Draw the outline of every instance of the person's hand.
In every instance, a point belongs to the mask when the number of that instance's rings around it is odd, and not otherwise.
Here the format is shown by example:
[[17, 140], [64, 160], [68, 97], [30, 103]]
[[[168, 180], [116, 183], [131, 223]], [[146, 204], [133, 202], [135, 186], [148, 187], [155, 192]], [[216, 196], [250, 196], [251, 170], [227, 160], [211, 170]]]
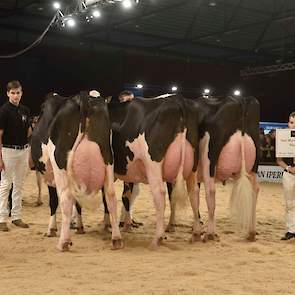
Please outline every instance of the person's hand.
[[5, 170], [5, 166], [3, 161], [4, 160], [0, 159], [0, 172], [3, 170]]
[[289, 170], [289, 173], [295, 174], [295, 167], [289, 167], [288, 172]]

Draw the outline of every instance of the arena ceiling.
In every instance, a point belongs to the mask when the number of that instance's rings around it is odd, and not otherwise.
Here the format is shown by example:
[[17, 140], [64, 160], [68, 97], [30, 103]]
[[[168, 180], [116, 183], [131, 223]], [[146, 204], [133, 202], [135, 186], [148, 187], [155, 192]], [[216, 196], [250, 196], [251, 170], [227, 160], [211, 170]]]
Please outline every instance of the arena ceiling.
[[[44, 38], [40, 46], [51, 47], [79, 48], [79, 50], [123, 50], [139, 52], [160, 56], [169, 56], [205, 62], [237, 63], [250, 66], [295, 61], [295, 0], [140, 0], [138, 5], [129, 10], [123, 10], [120, 4], [102, 5], [100, 18], [86, 22], [86, 13], [81, 13], [78, 17], [80, 22], [76, 27], [71, 29], [55, 24]], [[55, 13], [52, 7], [52, 1], [46, 0], [0, 0], [0, 54], [5, 54], [5, 44], [18, 44], [18, 48], [22, 46], [27, 46], [40, 36], [50, 22]], [[69, 12], [77, 0], [71, 1], [61, 1], [63, 7], [67, 7]]]

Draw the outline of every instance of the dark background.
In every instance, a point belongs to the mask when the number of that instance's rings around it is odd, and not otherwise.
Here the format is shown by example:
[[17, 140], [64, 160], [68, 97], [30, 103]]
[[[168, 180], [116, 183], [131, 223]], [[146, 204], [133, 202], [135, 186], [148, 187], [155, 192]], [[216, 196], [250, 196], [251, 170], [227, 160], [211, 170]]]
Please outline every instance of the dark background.
[[[98, 89], [103, 96], [116, 95], [123, 89], [126, 84], [135, 84], [140, 81], [148, 86], [144, 91], [144, 96], [149, 96], [167, 93], [173, 83], [178, 85], [184, 96], [193, 98], [199, 96], [203, 88], [208, 86], [214, 89], [214, 95], [223, 95], [230, 94], [235, 87], [241, 88], [243, 94], [257, 97], [261, 105], [261, 121], [268, 121], [285, 122], [288, 118], [288, 114], [295, 110], [293, 90], [295, 81], [294, 70], [254, 76], [243, 79], [240, 75], [240, 69], [245, 68], [238, 65], [223, 64], [195, 63], [189, 60], [178, 60], [164, 57], [135, 54], [130, 53], [126, 50], [114, 52], [100, 52], [82, 51], [71, 49], [61, 49], [47, 48], [40, 46], [16, 58], [10, 59], [0, 59], [0, 104], [6, 101], [6, 85], [8, 81], [16, 79], [22, 83], [24, 92], [23, 103], [30, 107], [32, 114], [38, 114], [41, 104], [46, 93], [53, 91], [65, 96], [73, 94], [85, 89]], [[7, 52], [15, 52], [15, 47], [7, 48]], [[1, 43], [0, 47], [4, 49], [5, 44]]]
[[[295, 63], [295, 0], [161, 0], [141, 0], [129, 10], [123, 9], [121, 3], [108, 0], [99, 1], [85, 8], [81, 7], [81, 0], [61, 0], [61, 12], [56, 12], [52, 5], [52, 1], [44, 0], [0, 0], [0, 56], [14, 53], [28, 46], [40, 38], [42, 33], [48, 30], [40, 44], [19, 57], [11, 59], [0, 59], [0, 104], [6, 101], [6, 85], [9, 80], [18, 79], [23, 85], [24, 92], [23, 103], [28, 105], [34, 114], [38, 114], [41, 104], [46, 93], [53, 91], [65, 96], [75, 94], [81, 90], [96, 89], [104, 96], [115, 96], [128, 85], [142, 82], [145, 86], [143, 95], [148, 97], [169, 92], [173, 84], [177, 85], [181, 93], [186, 97], [194, 98], [200, 96], [203, 88], [208, 87], [213, 89], [213, 95], [228, 95], [237, 87], [241, 88], [243, 95], [251, 95], [257, 97], [261, 105], [261, 121], [286, 122], [290, 113], [295, 110], [295, 105], [293, 96], [294, 70], [253, 76], [244, 79], [239, 75], [242, 68]], [[73, 30], [62, 26], [69, 15], [74, 16], [77, 26]], [[99, 8], [102, 14], [101, 18], [89, 20], [93, 9]], [[54, 21], [53, 15], [59, 16]]]

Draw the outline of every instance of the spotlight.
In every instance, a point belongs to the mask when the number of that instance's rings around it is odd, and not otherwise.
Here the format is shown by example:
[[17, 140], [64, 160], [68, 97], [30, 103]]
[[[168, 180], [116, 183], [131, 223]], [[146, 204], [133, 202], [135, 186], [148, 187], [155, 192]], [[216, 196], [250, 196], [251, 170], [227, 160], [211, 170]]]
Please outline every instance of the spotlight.
[[123, 7], [126, 9], [130, 9], [132, 7], [132, 3], [131, 0], [123, 0], [122, 3]]
[[236, 96], [240, 96], [241, 95], [241, 91], [237, 89], [235, 90], [234, 91], [234, 95]]
[[202, 94], [203, 98], [209, 98], [210, 94], [210, 89], [208, 88], [206, 88], [204, 89]]
[[178, 87], [176, 86], [172, 86], [171, 88], [172, 92], [176, 92], [178, 89]]
[[70, 18], [66, 21], [66, 25], [69, 27], [74, 27], [76, 24], [75, 20], [71, 18]]
[[93, 17], [98, 18], [102, 15], [101, 14], [99, 10], [94, 10], [92, 13]]
[[136, 88], [141, 89], [143, 88], [143, 85], [140, 83], [136, 85]]
[[209, 1], [209, 6], [214, 7], [218, 4], [214, 1]]
[[59, 10], [61, 7], [60, 3], [58, 2], [54, 2], [53, 5], [54, 9], [55, 9]]

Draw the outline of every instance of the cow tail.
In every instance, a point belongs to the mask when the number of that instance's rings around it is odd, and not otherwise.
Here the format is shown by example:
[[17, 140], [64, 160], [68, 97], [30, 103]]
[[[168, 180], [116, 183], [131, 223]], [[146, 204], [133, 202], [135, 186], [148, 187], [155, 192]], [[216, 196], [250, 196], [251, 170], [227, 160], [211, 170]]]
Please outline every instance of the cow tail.
[[176, 180], [175, 184], [174, 184], [172, 193], [171, 198], [171, 207], [173, 208], [178, 207], [179, 209], [183, 209], [188, 206], [188, 195], [183, 174], [184, 168], [185, 155], [186, 137], [187, 129], [184, 129], [184, 131], [182, 135], [181, 148], [181, 163]]
[[81, 126], [80, 126], [78, 134], [74, 144], [71, 150], [68, 154], [67, 161], [67, 172], [69, 187], [69, 189], [72, 195], [76, 197], [80, 190], [79, 189], [75, 181], [74, 180], [74, 173], [72, 167], [73, 162], [74, 158], [74, 154], [78, 146], [83, 139], [84, 135], [81, 130]]
[[241, 145], [242, 165], [241, 172], [239, 178], [234, 181], [232, 192], [230, 200], [230, 207], [231, 217], [236, 223], [239, 228], [243, 231], [249, 232], [253, 221], [254, 215], [255, 214], [253, 210], [254, 203], [255, 197], [252, 184], [248, 174], [246, 170], [245, 155], [245, 139], [244, 134], [241, 134]]

